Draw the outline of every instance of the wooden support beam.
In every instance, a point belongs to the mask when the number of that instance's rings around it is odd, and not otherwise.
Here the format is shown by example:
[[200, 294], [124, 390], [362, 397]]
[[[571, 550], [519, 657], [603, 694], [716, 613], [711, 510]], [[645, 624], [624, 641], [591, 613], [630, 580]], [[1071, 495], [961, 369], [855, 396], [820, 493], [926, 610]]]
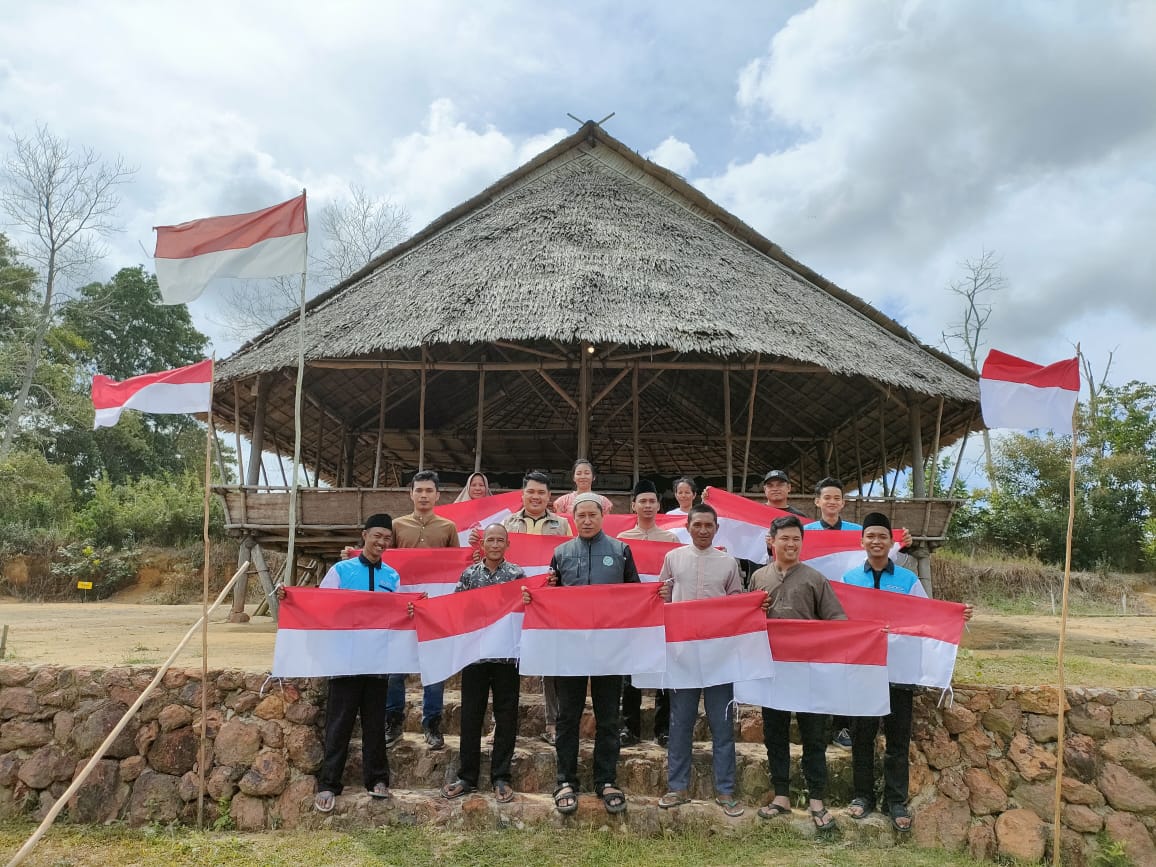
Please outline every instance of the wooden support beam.
[[266, 423], [267, 398], [272, 384], [272, 378], [263, 374], [257, 377], [254, 414], [251, 438], [248, 472], [245, 478], [248, 485], [256, 484], [259, 472], [263, 465], [264, 438]]
[[926, 497], [925, 467], [923, 457], [922, 428], [921, 410], [918, 403], [913, 401], [908, 405], [909, 439], [909, 446], [912, 458], [912, 495], [919, 498]]
[[756, 356], [750, 391], [750, 395], [747, 410], [747, 423], [744, 450], [743, 469], [740, 484], [740, 491], [745, 492], [747, 488], [747, 483], [753, 424], [753, 420], [761, 355], [759, 352]]
[[580, 412], [578, 403], [544, 370], [538, 370], [540, 376], [563, 400], [568, 405], [576, 412]]
[[579, 375], [578, 424], [578, 457], [587, 457], [590, 443], [590, 380], [588, 344], [583, 343], [581, 347]]
[[634, 484], [638, 484], [640, 477], [640, 459], [639, 450], [640, 428], [640, 412], [639, 369], [636, 364], [632, 370], [632, 431], [633, 435], [632, 450], [633, 471], [632, 475]]
[[733, 437], [731, 411], [730, 370], [723, 370], [724, 425], [726, 462], [726, 483], [728, 492], [733, 492]]
[[475, 439], [475, 449], [474, 472], [480, 472], [482, 463], [483, 430], [484, 426], [485, 386], [486, 371], [482, 369], [478, 375], [477, 413]]
[[595, 408], [627, 375], [638, 370], [632, 366], [622, 368], [612, 381], [606, 386], [595, 396], [591, 402], [591, 409]]
[[427, 384], [426, 349], [422, 345], [422, 360], [420, 370], [419, 428], [418, 459], [418, 470], [424, 469], [425, 447], [425, 421]]
[[[454, 361], [428, 361], [424, 368], [429, 371], [475, 372], [480, 369], [491, 371], [581, 370], [583, 364], [582, 360], [555, 361], [544, 359], [540, 361], [490, 361], [486, 362]], [[369, 369], [422, 370], [423, 366], [421, 361], [401, 360], [328, 359], [307, 361], [307, 367], [322, 369]], [[753, 369], [753, 363], [742, 361], [728, 362], [639, 360], [641, 370], [656, 370], [747, 371]], [[762, 370], [789, 373], [822, 374], [834, 375], [827, 369], [817, 365], [799, 363], [765, 362], [761, 364]], [[628, 359], [599, 359], [601, 369], [616, 370], [630, 367], [634, 362]], [[585, 355], [591, 355], [585, 348], [589, 344], [583, 344]]]
[[234, 431], [236, 458], [238, 473], [238, 480], [244, 480], [247, 478], [243, 461], [241, 442], [241, 427], [239, 385], [238, 381], [233, 381], [233, 388], [234, 418]]
[[942, 425], [944, 408], [944, 396], [939, 396], [938, 405], [931, 455], [931, 474], [928, 487], [928, 496], [934, 499], [938, 473], [938, 453], [940, 449]]
[[373, 488], [379, 487], [380, 481], [380, 472], [382, 460], [382, 453], [384, 430], [386, 401], [388, 390], [388, 370], [382, 370], [379, 404], [378, 428], [375, 449], [375, 457], [373, 475], [371, 482]]
[[[615, 418], [618, 414], [628, 407], [632, 405], [633, 399], [633, 395], [617, 405], [603, 421], [604, 425], [609, 425], [609, 422]], [[651, 375], [646, 382], [641, 385], [638, 390], [639, 396], [650, 388], [665, 372], [660, 370]]]

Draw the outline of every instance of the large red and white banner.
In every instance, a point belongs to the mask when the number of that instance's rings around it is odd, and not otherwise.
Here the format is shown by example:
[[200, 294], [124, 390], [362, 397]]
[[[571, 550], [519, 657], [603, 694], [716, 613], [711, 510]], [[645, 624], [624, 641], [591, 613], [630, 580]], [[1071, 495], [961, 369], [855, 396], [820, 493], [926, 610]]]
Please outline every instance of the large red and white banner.
[[524, 613], [520, 668], [522, 674], [561, 676], [631, 674], [663, 671], [666, 664], [666, 647], [664, 623], [664, 604], [653, 584], [614, 584], [574, 587], [547, 587], [536, 590]]
[[520, 588], [538, 589], [545, 585], [545, 576], [539, 576], [523, 581], [509, 582], [433, 598], [422, 599], [414, 604], [414, 622], [417, 634], [420, 671], [423, 684], [439, 683], [471, 664], [483, 659], [519, 658], [524, 607]]
[[759, 591], [707, 599], [668, 603], [665, 608], [666, 670], [662, 673], [632, 675], [632, 684], [639, 688], [685, 689], [773, 677], [774, 670], [767, 634], [767, 618], [761, 607], [765, 595]]
[[124, 409], [133, 409], [144, 412], [162, 414], [200, 413], [209, 411], [211, 402], [213, 367], [213, 360], [206, 360], [173, 370], [146, 374], [118, 382], [104, 375], [94, 375], [92, 382], [92, 399], [95, 411], [94, 428], [116, 425]]
[[436, 506], [434, 511], [440, 516], [453, 522], [459, 531], [459, 543], [463, 546], [467, 546], [471, 531], [475, 529], [483, 529], [493, 523], [501, 523], [508, 517], [522, 508], [522, 493], [518, 490], [476, 499]]
[[770, 524], [775, 518], [791, 514], [785, 511], [752, 501], [744, 497], [709, 486], [703, 492], [702, 501], [714, 507], [719, 516], [719, 530], [714, 541], [715, 545], [723, 548], [733, 556], [761, 564], [767, 562], [768, 556], [765, 538]]
[[950, 686], [965, 622], [963, 617], [965, 606], [959, 603], [943, 601], [879, 590], [832, 581], [832, 586], [850, 620], [878, 620], [889, 628], [887, 665], [890, 682], [942, 688]]
[[163, 304], [187, 303], [200, 296], [209, 281], [221, 277], [265, 278], [304, 273], [306, 269], [307, 237], [306, 197], [302, 195], [277, 205], [249, 213], [200, 219], [176, 225], [154, 227], [157, 233], [154, 264]]
[[[616, 514], [604, 515], [602, 527], [604, 534], [616, 538], [623, 532], [634, 528], [637, 524], [637, 516], [632, 513]], [[685, 516], [675, 516], [660, 514], [655, 517], [655, 525], [659, 528], [672, 532], [683, 543], [687, 545], [690, 541]]]
[[383, 552], [382, 560], [397, 571], [400, 577], [399, 591], [406, 593], [424, 593], [431, 597], [452, 594], [464, 570], [473, 563], [473, 548], [408, 548], [404, 549], [389, 549]]
[[1071, 434], [1073, 429], [1073, 415], [1080, 391], [1080, 373], [1078, 357], [1043, 366], [994, 349], [989, 352], [983, 364], [979, 383], [982, 415], [988, 429], [1005, 428], [1025, 430], [1036, 429], [1049, 429], [1061, 434]]
[[888, 642], [882, 623], [871, 621], [784, 620], [774, 619], [765, 622], [774, 668], [774, 677], [757, 680], [739, 681], [734, 684], [734, 700], [741, 703], [783, 710], [851, 716], [883, 716], [889, 713]]
[[408, 615], [408, 605], [420, 598], [412, 594], [312, 588], [287, 587], [285, 599], [280, 603], [272, 672], [275, 677], [315, 677], [366, 674], [415, 673], [419, 671], [418, 640], [413, 620]]
[[634, 561], [642, 582], [647, 583], [657, 582], [666, 556], [670, 551], [684, 546], [680, 543], [673, 543], [639, 540], [622, 540], [630, 549]]
[[[845, 573], [856, 566], [861, 567], [866, 556], [861, 544], [862, 530], [813, 530], [804, 532], [803, 544], [800, 556], [801, 561], [820, 572], [831, 581], [840, 581]], [[897, 549], [897, 545], [893, 545], [893, 551]]]

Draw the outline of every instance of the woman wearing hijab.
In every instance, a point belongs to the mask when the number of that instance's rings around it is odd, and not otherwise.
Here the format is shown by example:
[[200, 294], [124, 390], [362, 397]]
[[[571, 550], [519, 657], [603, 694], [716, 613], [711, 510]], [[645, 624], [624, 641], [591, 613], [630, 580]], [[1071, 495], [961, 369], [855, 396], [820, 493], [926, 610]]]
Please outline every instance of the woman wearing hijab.
[[459, 503], [491, 496], [491, 492], [487, 477], [482, 472], [474, 472], [467, 479], [465, 484], [454, 502]]

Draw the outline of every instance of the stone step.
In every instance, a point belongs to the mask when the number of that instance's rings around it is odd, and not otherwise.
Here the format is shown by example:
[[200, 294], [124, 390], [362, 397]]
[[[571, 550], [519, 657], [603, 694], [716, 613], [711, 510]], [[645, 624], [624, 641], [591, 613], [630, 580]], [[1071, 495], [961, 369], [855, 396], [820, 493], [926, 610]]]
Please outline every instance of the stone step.
[[[407, 734], [389, 750], [392, 784], [403, 789], [437, 789], [455, 779], [459, 762], [459, 737], [447, 736], [444, 750], [430, 750], [420, 735]], [[667, 754], [664, 748], [645, 742], [635, 747], [623, 747], [620, 752], [618, 782], [631, 795], [659, 797], [667, 791]], [[552, 746], [532, 738], [518, 738], [512, 765], [512, 786], [520, 792], [549, 793], [555, 788], [556, 754]], [[736, 744], [736, 795], [756, 805], [768, 799], [769, 779], [765, 748], [761, 744]], [[833, 747], [828, 750], [828, 801], [833, 804], [847, 804], [851, 796], [851, 757], [849, 752]], [[689, 792], [696, 798], [712, 801], [714, 793], [710, 743], [694, 744]], [[352, 789], [362, 788], [360, 740], [351, 744], [343, 782]], [[579, 749], [579, 772], [582, 788], [592, 789], [592, 740], [582, 739]], [[793, 771], [791, 796], [796, 803], [803, 803], [804, 785], [798, 766], [801, 747], [792, 744]], [[483, 741], [479, 786], [489, 790], [490, 749]]]

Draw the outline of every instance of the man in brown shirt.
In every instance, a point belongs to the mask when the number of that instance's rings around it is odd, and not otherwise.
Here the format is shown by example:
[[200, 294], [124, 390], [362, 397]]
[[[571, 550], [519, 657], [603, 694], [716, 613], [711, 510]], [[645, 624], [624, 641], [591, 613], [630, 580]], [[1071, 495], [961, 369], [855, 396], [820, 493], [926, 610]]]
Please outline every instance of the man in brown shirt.
[[[846, 614], [825, 577], [816, 570], [800, 562], [804, 528], [798, 517], [792, 515], [778, 518], [771, 523], [767, 540], [771, 561], [752, 575], [751, 589], [766, 591], [769, 595], [768, 618], [846, 620]], [[801, 766], [809, 792], [811, 818], [819, 832], [834, 830], [835, 821], [823, 805], [828, 775], [826, 756], [826, 715], [797, 712], [796, 717], [803, 747]], [[767, 819], [790, 814], [790, 712], [763, 707], [764, 742], [767, 752], [774, 797], [770, 804], [758, 810], [760, 817]]]
[[[435, 514], [434, 510], [439, 494], [439, 476], [430, 470], [420, 470], [412, 477], [410, 495], [415, 510], [409, 515], [393, 519], [394, 548], [420, 548], [459, 547], [458, 530], [453, 522]], [[423, 691], [422, 726], [426, 743], [432, 751], [444, 748], [444, 738], [440, 731], [444, 700], [444, 683], [426, 685]], [[390, 679], [386, 710], [387, 724], [387, 742], [391, 745], [401, 737], [405, 710], [405, 674], [392, 674]]]
[[625, 541], [657, 541], [675, 543], [679, 541], [675, 534], [656, 525], [656, 519], [660, 506], [657, 488], [650, 480], [640, 480], [635, 486], [632, 494], [631, 507], [637, 518], [635, 526], [620, 533], [618, 539]]

